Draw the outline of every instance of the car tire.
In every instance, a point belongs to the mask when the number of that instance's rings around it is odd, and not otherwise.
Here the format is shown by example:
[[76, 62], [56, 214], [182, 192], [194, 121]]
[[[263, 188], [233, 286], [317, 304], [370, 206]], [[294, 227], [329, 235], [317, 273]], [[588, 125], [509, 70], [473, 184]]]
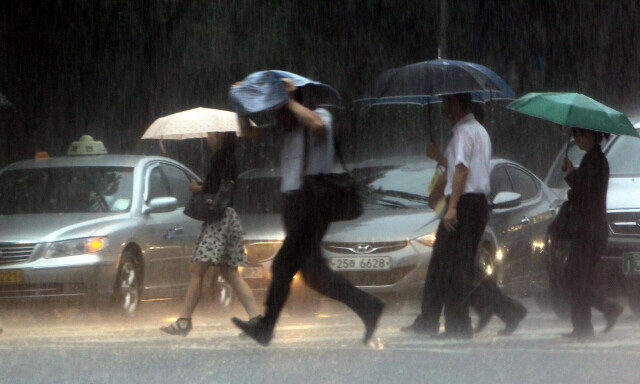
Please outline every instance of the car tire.
[[483, 277], [488, 276], [495, 277], [495, 270], [492, 250], [490, 244], [486, 243], [482, 243], [478, 249], [476, 256], [476, 267], [483, 273]]
[[640, 317], [640, 281], [631, 281], [626, 283], [626, 287], [627, 297], [630, 309], [636, 316]]
[[533, 294], [533, 297], [536, 304], [541, 311], [546, 312], [552, 311], [553, 309], [551, 297], [551, 293], [548, 291], [546, 292], [540, 292]]
[[114, 287], [114, 292], [111, 306], [117, 314], [128, 316], [134, 316], [139, 309], [140, 305], [141, 287], [141, 275], [139, 266], [137, 260], [129, 251], [125, 251], [122, 256]]
[[555, 250], [550, 250], [547, 260], [548, 265], [549, 285], [549, 295], [551, 307], [558, 318], [563, 319], [569, 319], [570, 313], [569, 294], [564, 271], [565, 269], [567, 247], [560, 247]]
[[229, 283], [218, 273], [214, 273], [206, 279], [207, 284], [204, 288], [206, 293], [203, 295], [207, 310], [216, 315], [226, 316], [232, 311], [236, 298], [235, 293]]
[[320, 309], [321, 304], [321, 300], [319, 295], [313, 291], [305, 287], [299, 289], [299, 292], [292, 292], [287, 303], [287, 311], [290, 316], [298, 317], [301, 316], [315, 316]]

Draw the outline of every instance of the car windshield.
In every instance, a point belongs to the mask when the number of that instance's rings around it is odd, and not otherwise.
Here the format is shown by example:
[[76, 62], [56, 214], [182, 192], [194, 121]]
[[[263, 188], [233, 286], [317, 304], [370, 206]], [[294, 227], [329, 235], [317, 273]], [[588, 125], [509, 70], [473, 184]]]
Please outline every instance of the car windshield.
[[609, 162], [610, 172], [610, 176], [635, 176], [640, 175], [640, 138], [633, 137], [624, 135], [626, 136], [620, 136], [611, 146], [607, 154], [607, 158]]
[[241, 177], [237, 179], [236, 188], [236, 193], [234, 197], [234, 207], [239, 214], [266, 214], [281, 213], [280, 178], [276, 177], [245, 178]]
[[61, 167], [59, 168], [41, 168], [9, 170], [0, 174], [0, 215], [55, 213], [121, 212], [128, 211], [131, 205], [132, 193], [132, 180], [133, 168], [123, 167]]
[[429, 193], [428, 187], [435, 173], [435, 169], [432, 164], [411, 164], [401, 167], [378, 167], [358, 168], [353, 171], [353, 175], [358, 179], [363, 181], [368, 187], [373, 202], [377, 205], [390, 208], [422, 208], [427, 205]]

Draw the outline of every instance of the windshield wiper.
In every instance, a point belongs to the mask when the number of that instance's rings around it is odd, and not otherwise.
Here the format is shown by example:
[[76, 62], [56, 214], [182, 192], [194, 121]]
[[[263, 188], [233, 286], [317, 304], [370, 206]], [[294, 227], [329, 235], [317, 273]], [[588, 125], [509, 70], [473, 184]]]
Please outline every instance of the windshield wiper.
[[371, 192], [374, 193], [392, 197], [397, 197], [413, 201], [423, 202], [424, 203], [428, 203], [428, 197], [420, 195], [401, 191], [391, 190], [376, 189], [372, 189]]
[[400, 202], [381, 198], [371, 198], [367, 200], [365, 200], [371, 203], [376, 204], [387, 207], [394, 208], [410, 208], [410, 207]]

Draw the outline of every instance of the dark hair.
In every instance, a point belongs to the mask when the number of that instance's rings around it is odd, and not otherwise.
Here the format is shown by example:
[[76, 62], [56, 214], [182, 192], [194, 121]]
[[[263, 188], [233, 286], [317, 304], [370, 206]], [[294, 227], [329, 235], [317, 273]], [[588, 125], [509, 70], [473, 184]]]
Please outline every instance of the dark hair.
[[461, 108], [466, 111], [471, 111], [472, 107], [472, 101], [471, 94], [467, 93], [458, 93], [460, 94], [455, 94], [449, 95], [456, 99]]
[[236, 133], [234, 132], [220, 132], [222, 133], [218, 133], [220, 139], [222, 143], [221, 148], [222, 151], [225, 151], [234, 152], [236, 147]]
[[600, 143], [603, 139], [607, 139], [611, 136], [609, 135], [611, 134], [602, 132], [581, 128], [577, 127], [571, 127], [572, 133], [574, 136], [578, 134], [582, 136], [582, 135], [589, 134], [593, 136], [594, 140], [596, 143]]

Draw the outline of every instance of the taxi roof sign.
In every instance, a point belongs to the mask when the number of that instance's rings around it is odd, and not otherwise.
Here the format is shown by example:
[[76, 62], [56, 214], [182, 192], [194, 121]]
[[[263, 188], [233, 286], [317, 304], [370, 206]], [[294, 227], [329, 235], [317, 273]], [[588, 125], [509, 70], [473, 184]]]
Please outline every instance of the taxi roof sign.
[[96, 141], [89, 135], [82, 135], [78, 141], [74, 141], [70, 146], [67, 152], [67, 155], [98, 155], [107, 154], [107, 151], [104, 145], [101, 141]]

